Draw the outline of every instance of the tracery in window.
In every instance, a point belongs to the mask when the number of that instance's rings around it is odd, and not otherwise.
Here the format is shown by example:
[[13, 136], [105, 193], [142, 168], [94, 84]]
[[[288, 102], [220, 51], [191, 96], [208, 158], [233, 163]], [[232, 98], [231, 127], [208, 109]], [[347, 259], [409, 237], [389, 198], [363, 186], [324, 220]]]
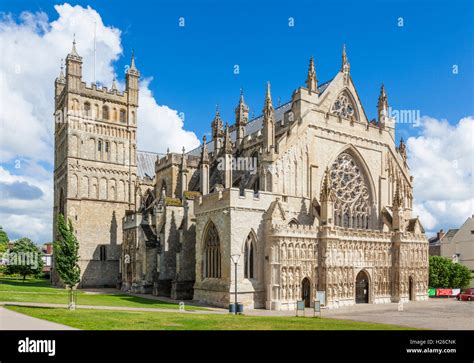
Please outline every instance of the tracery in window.
[[204, 244], [203, 265], [203, 273], [204, 277], [211, 278], [221, 278], [221, 263], [220, 242], [217, 230], [214, 224], [211, 221], [207, 229], [205, 235]]
[[351, 96], [345, 91], [338, 96], [331, 109], [331, 112], [336, 115], [352, 120], [357, 120], [356, 107], [353, 102]]
[[349, 228], [360, 228], [367, 229], [369, 224], [370, 212], [370, 193], [364, 176], [356, 162], [348, 152], [342, 152], [333, 163], [331, 167], [330, 174], [331, 185], [336, 199], [334, 207], [334, 220], [336, 225]]

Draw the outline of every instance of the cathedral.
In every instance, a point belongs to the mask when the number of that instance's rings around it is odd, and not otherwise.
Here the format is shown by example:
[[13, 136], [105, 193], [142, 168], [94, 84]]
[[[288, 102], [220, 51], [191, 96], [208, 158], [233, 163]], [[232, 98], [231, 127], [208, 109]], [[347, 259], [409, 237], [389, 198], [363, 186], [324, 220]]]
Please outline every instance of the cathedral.
[[413, 184], [403, 140], [396, 147], [394, 119], [390, 117], [386, 89], [381, 85], [376, 121], [367, 118], [351, 76], [348, 58], [344, 47], [340, 69], [332, 79], [324, 83], [318, 83], [313, 57], [309, 63], [305, 85], [295, 89], [288, 102], [274, 107], [269, 82], [266, 88], [261, 115], [251, 119], [242, 91], [236, 107], [234, 123], [225, 123], [217, 109], [211, 124], [212, 139], [203, 138], [201, 146], [194, 150], [161, 154], [136, 151], [140, 74], [133, 57], [125, 76], [125, 91], [118, 90], [114, 81], [110, 89], [82, 82], [82, 60], [74, 45], [66, 60], [66, 68], [55, 81], [55, 120], [54, 221], [60, 212], [72, 220], [80, 246], [81, 287], [116, 286], [125, 291], [145, 293], [225, 307], [236, 298], [247, 307], [277, 310], [295, 309], [297, 301], [303, 301], [308, 308], [317, 300], [329, 308], [362, 303], [374, 304], [427, 299], [428, 271], [428, 243], [419, 219], [412, 216]]

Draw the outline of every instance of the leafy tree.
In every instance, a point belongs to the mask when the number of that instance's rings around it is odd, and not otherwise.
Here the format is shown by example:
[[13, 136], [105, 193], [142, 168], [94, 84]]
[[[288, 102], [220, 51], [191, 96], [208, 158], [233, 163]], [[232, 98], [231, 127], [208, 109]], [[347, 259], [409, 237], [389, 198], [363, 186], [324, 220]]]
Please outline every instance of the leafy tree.
[[3, 230], [2, 226], [0, 226], [0, 253], [4, 253], [8, 248], [9, 237], [8, 237], [7, 233]]
[[456, 288], [465, 288], [469, 286], [471, 278], [472, 278], [470, 270], [465, 266], [459, 263], [452, 263], [450, 278], [450, 286]]
[[453, 263], [451, 259], [439, 256], [430, 256], [429, 261], [429, 286], [435, 288], [464, 288], [468, 286], [471, 278], [471, 274], [468, 268], [461, 264], [457, 263]]
[[60, 236], [59, 240], [55, 241], [53, 244], [54, 268], [60, 278], [69, 290], [69, 307], [72, 311], [75, 307], [75, 296], [74, 289], [80, 280], [80, 268], [78, 264], [79, 257], [78, 253], [79, 249], [79, 244], [76, 238], [71, 219], [66, 223], [64, 216], [59, 213], [57, 226]]
[[14, 242], [13, 247], [9, 250], [7, 267], [5, 273], [8, 274], [18, 274], [22, 276], [24, 281], [29, 274], [38, 277], [42, 274], [44, 263], [42, 259], [42, 254], [37, 245], [35, 245], [29, 238], [22, 238]]

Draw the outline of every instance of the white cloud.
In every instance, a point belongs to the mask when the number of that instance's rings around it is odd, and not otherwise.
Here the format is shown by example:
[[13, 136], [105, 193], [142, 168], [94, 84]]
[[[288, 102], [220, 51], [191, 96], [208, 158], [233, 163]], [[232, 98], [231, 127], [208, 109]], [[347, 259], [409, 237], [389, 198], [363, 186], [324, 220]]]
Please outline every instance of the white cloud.
[[[41, 175], [50, 174], [53, 162], [54, 142], [53, 134], [54, 80], [59, 74], [60, 60], [70, 52], [74, 33], [76, 39], [78, 52], [83, 58], [83, 79], [88, 83], [94, 80], [94, 28], [96, 35], [96, 79], [103, 84], [110, 86], [115, 75], [114, 62], [122, 56], [121, 31], [113, 26], [105, 25], [99, 13], [90, 7], [73, 6], [66, 4], [54, 6], [59, 16], [56, 20], [50, 21], [45, 13], [23, 12], [17, 22], [10, 14], [0, 18], [0, 40], [2, 57], [0, 59], [0, 163], [6, 163], [15, 160], [25, 160]], [[188, 149], [198, 146], [199, 142], [194, 133], [184, 130], [184, 126], [176, 111], [156, 102], [149, 88], [149, 80], [141, 83], [140, 94], [138, 149], [160, 152], [164, 152], [168, 146], [174, 150], [180, 150], [183, 145]], [[22, 218], [27, 211], [17, 201], [4, 200], [9, 207], [13, 205], [18, 209], [18, 213], [11, 209], [6, 214], [2, 203], [2, 222], [6, 230], [20, 227], [20, 221], [29, 220], [28, 225], [22, 224], [23, 236], [38, 235], [40, 230], [49, 230], [53, 203], [49, 200], [44, 200], [45, 205], [40, 209], [48, 215], [49, 219]], [[7, 171], [3, 169], [2, 178], [7, 178]], [[47, 187], [51, 196], [52, 182]], [[50, 164], [48, 168], [44, 169], [44, 164]], [[26, 215], [32, 216], [33, 210]], [[121, 69], [119, 75], [124, 75]], [[23, 168], [20, 173], [26, 172]]]
[[474, 118], [470, 116], [462, 119], [456, 125], [451, 125], [447, 121], [426, 117], [422, 118], [422, 127], [419, 136], [410, 137], [407, 141], [409, 163], [414, 179], [414, 214], [419, 216], [426, 229], [431, 233], [440, 229], [457, 228], [469, 217], [474, 213]]
[[42, 194], [39, 198], [25, 199], [20, 196], [12, 196], [8, 198], [0, 198], [0, 219], [3, 229], [6, 230], [10, 238], [17, 238], [26, 236], [36, 242], [45, 242], [50, 240], [52, 231], [51, 223], [52, 215], [51, 217], [53, 199], [52, 182], [52, 175], [46, 176], [39, 176], [35, 172], [37, 166], [33, 164], [23, 163], [22, 170], [23, 175], [17, 175], [12, 173], [0, 166], [0, 184], [5, 184], [14, 185], [19, 183], [41, 190]]

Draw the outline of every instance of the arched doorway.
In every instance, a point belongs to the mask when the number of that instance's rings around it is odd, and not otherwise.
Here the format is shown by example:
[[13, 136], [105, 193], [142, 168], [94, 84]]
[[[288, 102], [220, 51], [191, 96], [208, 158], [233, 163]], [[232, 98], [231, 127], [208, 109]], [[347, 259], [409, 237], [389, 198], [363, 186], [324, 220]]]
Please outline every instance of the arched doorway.
[[364, 271], [360, 271], [357, 276], [356, 279], [356, 303], [368, 303], [369, 301], [369, 281], [367, 273]]
[[306, 276], [302, 281], [302, 290], [301, 288], [302, 294], [302, 301], [303, 299], [305, 303], [305, 307], [310, 307], [311, 295], [311, 285], [310, 281]]
[[409, 292], [408, 290], [409, 296], [409, 300], [412, 301], [414, 300], [413, 288], [414, 284], [413, 283], [413, 278], [411, 275], [409, 278]]

